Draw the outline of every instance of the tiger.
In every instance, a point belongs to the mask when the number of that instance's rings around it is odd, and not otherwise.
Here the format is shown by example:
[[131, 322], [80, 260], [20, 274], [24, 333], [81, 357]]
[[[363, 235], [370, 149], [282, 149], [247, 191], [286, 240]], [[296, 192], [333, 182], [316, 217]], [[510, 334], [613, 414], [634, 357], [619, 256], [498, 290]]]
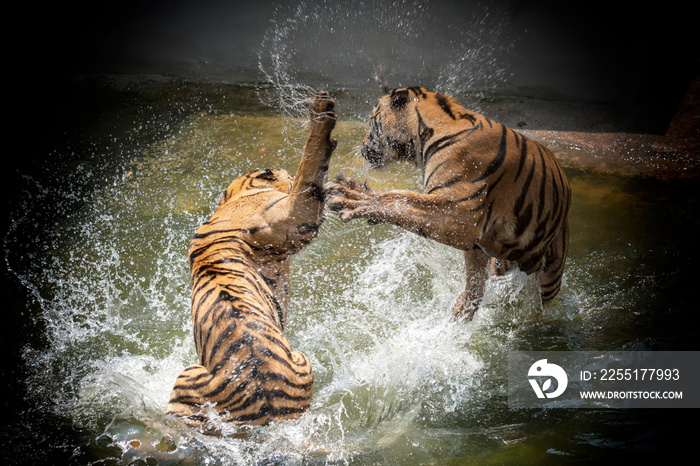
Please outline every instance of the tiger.
[[224, 423], [261, 425], [300, 417], [309, 410], [313, 389], [313, 372], [309, 360], [302, 352], [292, 351], [284, 333], [290, 293], [290, 258], [314, 240], [325, 217], [324, 191], [330, 159], [338, 141], [330, 137], [337, 119], [333, 111], [335, 103], [326, 91], [317, 91], [309, 106], [310, 130], [296, 175], [292, 177], [283, 169], [266, 169], [253, 171], [237, 178], [228, 186], [213, 213], [196, 231], [190, 242], [189, 253], [192, 286], [191, 295], [192, 324], [198, 363], [187, 368], [179, 374], [172, 389], [166, 413], [193, 427], [209, 432], [214, 418]]
[[421, 170], [424, 193], [405, 190], [375, 192], [365, 183], [361, 184], [340, 172], [335, 181], [327, 184], [327, 204], [344, 223], [357, 218], [366, 218], [370, 224], [387, 223], [464, 251], [467, 282], [452, 309], [453, 319], [470, 322], [481, 302], [489, 275], [500, 275], [516, 267], [528, 274], [538, 273], [541, 302], [551, 301], [560, 291], [569, 242], [568, 214], [571, 200], [571, 189], [566, 176], [553, 154], [544, 146], [481, 114], [468, 110], [452, 96], [430, 91], [423, 87], [407, 87], [389, 91], [381, 98], [371, 114], [368, 130], [360, 146], [361, 156], [374, 168], [380, 168], [401, 160], [412, 162]]

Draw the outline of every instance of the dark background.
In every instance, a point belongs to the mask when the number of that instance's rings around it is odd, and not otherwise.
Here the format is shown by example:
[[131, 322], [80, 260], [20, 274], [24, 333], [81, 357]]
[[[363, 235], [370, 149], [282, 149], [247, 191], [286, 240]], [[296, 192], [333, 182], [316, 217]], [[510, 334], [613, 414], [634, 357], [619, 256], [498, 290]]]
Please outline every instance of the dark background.
[[[637, 2], [567, 2], [551, 0], [513, 0], [488, 2], [490, 14], [507, 16], [515, 45], [510, 55], [511, 92], [535, 94], [561, 99], [589, 101], [627, 101], [638, 99], [674, 99], [696, 67], [698, 58], [698, 42], [694, 30], [692, 7], [686, 2], [641, 3]], [[25, 14], [25, 38], [16, 41], [30, 44], [19, 56], [34, 78], [39, 81], [80, 73], [145, 73], [177, 75], [202, 78], [256, 79], [259, 47], [276, 8], [286, 3], [270, 0], [245, 1], [235, 0], [213, 0], [127, 1], [115, 3], [98, 2], [86, 8], [84, 3], [53, 3]], [[476, 9], [474, 2], [455, 0], [435, 0], [424, 2], [434, 6], [430, 13], [455, 25], [464, 17], [464, 27], [470, 27], [470, 17]], [[449, 51], [434, 49], [427, 52], [446, 62], [453, 58]], [[389, 2], [367, 2], [361, 7], [371, 14], [373, 5], [384, 9]], [[406, 7], [396, 2], [391, 8]], [[430, 44], [432, 37], [425, 37], [426, 44]], [[362, 31], [370, 35], [378, 31]]]

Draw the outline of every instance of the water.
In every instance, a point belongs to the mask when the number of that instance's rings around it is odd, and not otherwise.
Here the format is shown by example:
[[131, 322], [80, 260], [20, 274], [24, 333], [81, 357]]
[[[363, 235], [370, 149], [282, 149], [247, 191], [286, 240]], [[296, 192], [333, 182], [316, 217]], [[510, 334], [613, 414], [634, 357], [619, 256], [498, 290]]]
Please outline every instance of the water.
[[[698, 332], [689, 313], [696, 255], [688, 250], [698, 226], [693, 183], [667, 184], [650, 180], [599, 175], [567, 169], [574, 195], [571, 213], [571, 250], [562, 292], [552, 304], [541, 307], [533, 279], [517, 272], [489, 281], [484, 306], [470, 324], [454, 324], [448, 312], [464, 281], [461, 253], [392, 227], [340, 222], [331, 214], [312, 245], [294, 260], [293, 291], [287, 334], [292, 346], [310, 356], [316, 376], [312, 412], [299, 420], [263, 428], [229, 429], [227, 438], [205, 436], [165, 418], [163, 414], [175, 377], [196, 358], [190, 327], [187, 245], [193, 230], [208, 216], [229, 180], [250, 169], [279, 166], [294, 172], [304, 135], [303, 123], [260, 106], [256, 90], [240, 86], [142, 81], [98, 87], [94, 97], [115, 104], [98, 126], [70, 136], [41, 164], [25, 170], [15, 195], [10, 230], [4, 242], [8, 265], [32, 300], [26, 309], [12, 309], [29, 317], [41, 334], [21, 347], [33, 422], [56, 426], [32, 439], [45, 452], [59, 452], [75, 464], [123, 464], [155, 457], [162, 464], [301, 464], [432, 464], [533, 463], [599, 459], [653, 451], [676, 434], [674, 419], [667, 411], [508, 410], [505, 361], [511, 350], [691, 350]], [[396, 187], [419, 189], [416, 170], [402, 164], [383, 172], [370, 172], [354, 150], [364, 131], [364, 122], [344, 118], [342, 97], [338, 99], [338, 144], [330, 174], [341, 171], [365, 178], [377, 189]], [[15, 440], [13, 452], [35, 448]]]
[[[477, 110], [484, 92], [496, 91], [507, 79], [508, 30], [506, 21], [480, 5], [469, 28], [452, 23], [449, 9], [427, 11], [420, 1], [381, 2], [370, 16], [365, 8], [299, 2], [277, 8], [260, 49], [259, 66], [265, 82], [254, 85], [183, 81], [174, 78], [86, 80], [65, 91], [64, 120], [50, 133], [39, 162], [22, 164], [10, 200], [9, 228], [2, 244], [10, 276], [21, 297], [11, 301], [10, 313], [27, 335], [5, 332], [18, 346], [17, 386], [9, 400], [20, 400], [16, 419], [0, 432], [8, 463], [158, 464], [552, 464], [660, 457], [669, 460], [688, 447], [684, 421], [695, 425], [688, 412], [660, 410], [508, 410], [506, 356], [512, 350], [694, 350], [697, 339], [694, 293], [697, 254], [692, 247], [698, 228], [696, 182], [671, 183], [590, 173], [566, 168], [573, 190], [570, 255], [561, 293], [551, 305], [540, 306], [535, 280], [516, 271], [489, 281], [482, 308], [470, 324], [454, 324], [448, 312], [465, 283], [461, 253], [390, 226], [369, 226], [359, 221], [343, 224], [330, 214], [317, 239], [293, 261], [293, 289], [286, 332], [291, 346], [309, 356], [316, 376], [312, 412], [298, 420], [265, 427], [225, 429], [225, 437], [205, 436], [163, 416], [170, 392], [179, 371], [196, 360], [190, 322], [187, 247], [195, 228], [208, 217], [230, 180], [259, 167], [296, 170], [305, 135], [304, 102], [313, 88], [327, 88], [337, 96], [339, 121], [334, 134], [340, 141], [331, 164], [331, 176], [340, 171], [368, 180], [373, 189], [420, 189], [416, 170], [404, 164], [374, 173], [355, 150], [366, 129], [365, 119], [380, 92], [373, 76], [383, 67], [391, 86], [420, 83], [459, 96]], [[361, 21], [394, 34], [384, 42], [355, 33]], [[456, 60], [446, 61], [430, 51], [439, 49]], [[434, 43], [425, 45], [426, 30]]]

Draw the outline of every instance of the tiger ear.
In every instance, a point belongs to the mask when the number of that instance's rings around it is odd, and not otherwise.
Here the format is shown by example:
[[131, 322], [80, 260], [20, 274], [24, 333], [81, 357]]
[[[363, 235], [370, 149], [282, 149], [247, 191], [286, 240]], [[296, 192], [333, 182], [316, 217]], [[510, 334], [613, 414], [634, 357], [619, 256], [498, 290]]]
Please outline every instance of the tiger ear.
[[398, 90], [393, 90], [391, 93], [391, 107], [394, 109], [400, 109], [406, 106], [408, 99], [408, 95], [409, 93], [407, 89], [400, 89]]

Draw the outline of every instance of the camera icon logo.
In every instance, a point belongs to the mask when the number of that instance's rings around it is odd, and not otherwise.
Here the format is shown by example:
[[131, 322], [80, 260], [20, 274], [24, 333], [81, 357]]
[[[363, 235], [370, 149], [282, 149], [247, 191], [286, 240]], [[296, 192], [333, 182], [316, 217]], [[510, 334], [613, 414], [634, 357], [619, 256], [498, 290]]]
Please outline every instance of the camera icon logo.
[[[548, 363], [546, 359], [542, 359], [535, 362], [530, 368], [528, 372], [528, 380], [536, 394], [538, 398], [555, 398], [561, 395], [565, 390], [568, 384], [568, 378], [566, 373], [559, 365]], [[552, 379], [556, 380], [556, 386], [553, 388]], [[541, 379], [542, 384], [538, 383]]]

